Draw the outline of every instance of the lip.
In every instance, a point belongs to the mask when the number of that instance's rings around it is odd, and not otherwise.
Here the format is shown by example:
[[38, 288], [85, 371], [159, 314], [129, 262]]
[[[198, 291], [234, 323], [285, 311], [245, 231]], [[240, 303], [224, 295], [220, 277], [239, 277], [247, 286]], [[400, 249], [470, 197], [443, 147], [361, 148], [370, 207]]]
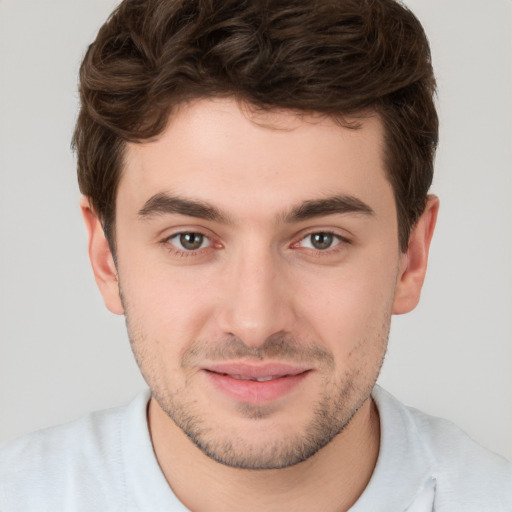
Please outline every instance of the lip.
[[210, 364], [203, 368], [203, 372], [210, 382], [222, 393], [230, 398], [242, 403], [256, 405], [262, 405], [279, 399], [290, 393], [310, 375], [312, 368], [274, 362], [259, 364], [254, 364], [234, 362]]

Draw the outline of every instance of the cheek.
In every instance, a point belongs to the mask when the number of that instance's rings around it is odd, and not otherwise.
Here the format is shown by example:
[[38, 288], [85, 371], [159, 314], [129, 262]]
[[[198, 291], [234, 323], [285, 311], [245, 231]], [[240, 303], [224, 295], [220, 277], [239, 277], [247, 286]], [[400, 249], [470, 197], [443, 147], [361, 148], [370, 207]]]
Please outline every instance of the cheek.
[[387, 335], [391, 314], [396, 278], [394, 260], [385, 262], [382, 258], [370, 258], [368, 262], [362, 261], [345, 269], [341, 267], [312, 281], [303, 279], [304, 285], [302, 293], [304, 300], [301, 305], [301, 317], [307, 318], [313, 330], [313, 336], [329, 345], [329, 349], [336, 354], [347, 356], [364, 341], [380, 340]]
[[189, 268], [176, 269], [170, 266], [152, 263], [142, 264], [134, 258], [126, 258], [118, 263], [122, 295], [132, 342], [144, 344], [143, 349], [158, 355], [169, 362], [170, 357], [176, 359], [187, 348], [187, 344], [197, 339], [206, 318], [211, 314], [212, 293], [211, 277], [201, 275], [201, 271], [197, 269], [192, 274]]
[[202, 319], [205, 315], [200, 292], [189, 283], [183, 283], [178, 276], [171, 277], [160, 274], [156, 277], [152, 272], [138, 273], [130, 272], [130, 276], [124, 280], [120, 271], [128, 331], [133, 352], [138, 365], [149, 387], [159, 394], [164, 393], [166, 389], [181, 389], [192, 375], [182, 368], [183, 357], [193, 341], [199, 337]]

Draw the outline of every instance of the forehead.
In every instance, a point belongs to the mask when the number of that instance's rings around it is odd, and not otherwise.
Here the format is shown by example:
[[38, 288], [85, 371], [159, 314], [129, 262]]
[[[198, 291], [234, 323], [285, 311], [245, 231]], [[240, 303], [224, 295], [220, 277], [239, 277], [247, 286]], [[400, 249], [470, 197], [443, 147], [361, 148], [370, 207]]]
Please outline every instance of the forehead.
[[230, 99], [202, 99], [181, 106], [174, 112], [164, 132], [155, 141], [128, 144], [125, 154], [124, 167], [118, 191], [118, 201], [133, 203], [134, 208], [139, 207], [152, 195], [163, 193], [189, 197], [215, 204], [224, 210], [242, 214], [261, 210], [276, 211], [306, 200], [341, 194], [354, 196], [379, 208], [380, 199], [392, 193], [384, 168], [382, 124], [377, 115], [357, 119], [359, 128], [346, 128], [329, 117], [311, 114], [299, 114], [285, 110], [255, 111]]

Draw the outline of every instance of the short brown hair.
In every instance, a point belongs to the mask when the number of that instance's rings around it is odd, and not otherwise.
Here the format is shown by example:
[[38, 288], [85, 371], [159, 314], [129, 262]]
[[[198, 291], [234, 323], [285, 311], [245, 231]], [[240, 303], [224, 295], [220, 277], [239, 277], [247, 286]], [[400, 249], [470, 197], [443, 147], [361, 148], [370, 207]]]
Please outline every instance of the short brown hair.
[[385, 164], [396, 200], [401, 250], [407, 249], [410, 230], [424, 210], [433, 174], [433, 163], [438, 137], [438, 119], [433, 100], [435, 85], [428, 41], [420, 23], [408, 9], [394, 0], [124, 0], [101, 28], [94, 43], [90, 45], [80, 68], [80, 89], [81, 107], [73, 139], [78, 159], [78, 178], [81, 192], [89, 197], [112, 248], [117, 186], [121, 177], [123, 151], [126, 141], [140, 141], [155, 137], [163, 131], [175, 105], [194, 98], [231, 96], [263, 109], [283, 108], [295, 111], [322, 113], [337, 119], [369, 111], [376, 112], [384, 124], [386, 143]]

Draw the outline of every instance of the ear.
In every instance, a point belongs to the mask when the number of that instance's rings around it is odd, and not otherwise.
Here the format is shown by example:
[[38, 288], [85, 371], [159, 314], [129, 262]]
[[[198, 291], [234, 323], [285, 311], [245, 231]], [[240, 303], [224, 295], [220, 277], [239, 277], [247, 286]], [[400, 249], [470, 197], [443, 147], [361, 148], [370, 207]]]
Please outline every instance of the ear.
[[80, 203], [82, 214], [88, 234], [88, 252], [96, 282], [103, 297], [106, 307], [112, 312], [120, 315], [124, 314], [124, 309], [121, 301], [117, 271], [109, 245], [104, 233], [102, 225], [91, 205], [88, 197], [82, 196]]
[[426, 272], [429, 250], [436, 223], [439, 206], [439, 199], [435, 196], [429, 195], [425, 210], [411, 231], [407, 251], [401, 255], [400, 272], [398, 278], [393, 307], [393, 314], [401, 314], [409, 312], [415, 308], [419, 301], [420, 295]]

